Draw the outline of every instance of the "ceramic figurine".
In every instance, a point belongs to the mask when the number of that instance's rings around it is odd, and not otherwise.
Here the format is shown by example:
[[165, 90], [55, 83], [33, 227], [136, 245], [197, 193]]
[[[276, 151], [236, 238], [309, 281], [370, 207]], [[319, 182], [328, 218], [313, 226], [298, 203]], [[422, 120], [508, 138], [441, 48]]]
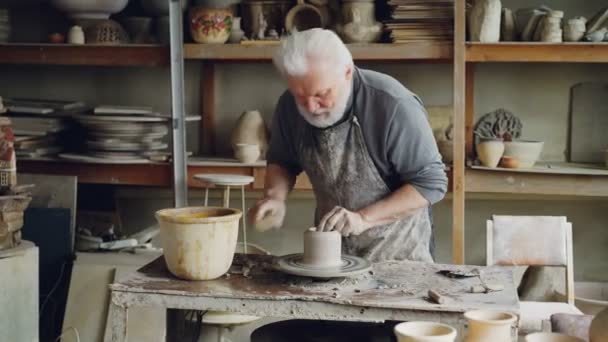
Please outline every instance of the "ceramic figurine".
[[577, 17], [568, 20], [564, 26], [564, 40], [570, 42], [577, 42], [581, 40], [585, 36], [586, 28], [586, 18], [582, 17]]
[[267, 22], [264, 17], [264, 15], [261, 11], [259, 14], [259, 26], [257, 34], [257, 39], [261, 40], [265, 39], [265, 32], [267, 28]]
[[71, 44], [75, 44], [80, 45], [85, 44], [85, 35], [83, 30], [81, 26], [76, 25], [71, 27], [68, 33], [68, 43]]
[[474, 4], [469, 17], [469, 24], [470, 40], [479, 42], [490, 43], [498, 42], [500, 39], [501, 4], [500, 0], [475, 0]]
[[344, 19], [344, 25], [338, 27], [339, 32], [346, 43], [370, 43], [378, 41], [382, 33], [382, 24], [376, 21], [375, 14], [375, 5], [373, 1], [368, 1], [366, 2], [344, 2], [342, 6], [342, 15]]
[[274, 29], [270, 29], [268, 32], [268, 38], [266, 39], [278, 40], [279, 38], [278, 32]]

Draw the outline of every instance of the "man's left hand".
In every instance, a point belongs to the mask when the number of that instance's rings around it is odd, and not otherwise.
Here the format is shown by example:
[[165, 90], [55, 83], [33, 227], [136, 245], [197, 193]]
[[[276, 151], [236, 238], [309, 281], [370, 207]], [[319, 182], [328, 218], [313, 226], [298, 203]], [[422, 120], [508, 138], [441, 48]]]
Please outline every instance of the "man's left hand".
[[339, 232], [342, 235], [346, 237], [350, 235], [358, 235], [372, 227], [363, 217], [360, 213], [350, 211], [342, 207], [336, 206], [322, 218], [317, 229], [319, 231], [330, 231], [334, 230]]

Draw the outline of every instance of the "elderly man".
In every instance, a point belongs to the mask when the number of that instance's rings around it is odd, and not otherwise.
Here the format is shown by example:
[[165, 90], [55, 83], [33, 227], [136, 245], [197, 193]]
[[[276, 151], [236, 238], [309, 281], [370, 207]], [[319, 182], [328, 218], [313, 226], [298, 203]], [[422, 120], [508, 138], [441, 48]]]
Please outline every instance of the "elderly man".
[[284, 220], [287, 195], [293, 187], [297, 175], [304, 171], [311, 181], [317, 202], [315, 224], [318, 230], [336, 230], [343, 235], [343, 252], [372, 260], [411, 260], [433, 262], [431, 251], [432, 237], [430, 206], [443, 198], [447, 187], [447, 179], [425, 110], [419, 98], [390, 76], [355, 67], [349, 50], [333, 32], [319, 28], [293, 34], [282, 42], [274, 58], [275, 65], [287, 81], [288, 89], [279, 99], [273, 119], [265, 185], [264, 197], [249, 211], [254, 224], [269, 216], [277, 218], [277, 229]]

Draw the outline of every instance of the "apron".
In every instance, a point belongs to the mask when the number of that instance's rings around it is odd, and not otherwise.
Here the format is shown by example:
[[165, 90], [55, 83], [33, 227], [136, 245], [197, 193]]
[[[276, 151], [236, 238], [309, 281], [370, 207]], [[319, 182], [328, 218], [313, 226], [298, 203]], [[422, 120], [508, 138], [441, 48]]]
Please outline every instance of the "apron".
[[[315, 214], [315, 225], [317, 225], [322, 217], [337, 205], [351, 211], [357, 211], [388, 196], [391, 192], [379, 173], [369, 154], [357, 117], [352, 110], [346, 119], [337, 125], [322, 129], [307, 124], [298, 152], [299, 161], [311, 182], [317, 203]], [[432, 232], [430, 218], [427, 208], [423, 208], [404, 218], [390, 224], [373, 227], [357, 236], [343, 237], [342, 242], [343, 253], [362, 257], [373, 262], [388, 260], [407, 260], [427, 262], [433, 262], [430, 250], [431, 236]], [[353, 97], [353, 107], [357, 98]]]

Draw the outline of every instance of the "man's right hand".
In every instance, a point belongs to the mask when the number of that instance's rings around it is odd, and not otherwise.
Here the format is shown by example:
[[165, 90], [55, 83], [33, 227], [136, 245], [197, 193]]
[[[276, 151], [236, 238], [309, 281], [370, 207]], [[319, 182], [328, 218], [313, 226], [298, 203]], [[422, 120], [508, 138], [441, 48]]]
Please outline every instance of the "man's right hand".
[[285, 201], [267, 197], [258, 201], [254, 207], [248, 211], [249, 221], [253, 223], [256, 230], [262, 232], [267, 230], [280, 228], [283, 224], [285, 218], [286, 208]]

